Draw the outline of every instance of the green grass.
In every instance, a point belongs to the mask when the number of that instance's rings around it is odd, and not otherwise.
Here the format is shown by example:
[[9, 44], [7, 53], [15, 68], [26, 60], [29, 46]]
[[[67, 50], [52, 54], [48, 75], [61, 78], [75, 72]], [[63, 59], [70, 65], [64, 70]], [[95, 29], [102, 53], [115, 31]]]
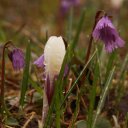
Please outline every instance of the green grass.
[[29, 83], [28, 85], [29, 79], [29, 74], [30, 70], [29, 72], [30, 64], [31, 54], [31, 50], [30, 43], [28, 43], [26, 50], [25, 64], [25, 66], [23, 74], [23, 78], [21, 88], [20, 104], [22, 108], [23, 108], [25, 100], [25, 95], [28, 88]]

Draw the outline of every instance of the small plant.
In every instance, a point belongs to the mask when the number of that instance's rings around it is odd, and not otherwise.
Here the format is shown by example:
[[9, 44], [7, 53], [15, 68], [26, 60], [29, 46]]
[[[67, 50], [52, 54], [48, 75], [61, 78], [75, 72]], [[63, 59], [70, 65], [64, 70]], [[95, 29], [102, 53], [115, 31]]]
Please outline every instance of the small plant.
[[8, 42], [4, 44], [3, 48], [2, 57], [2, 67], [1, 80], [0, 95], [0, 110], [2, 114], [2, 117], [4, 117], [4, 113], [8, 114], [7, 113], [7, 110], [5, 105], [4, 96], [4, 90], [5, 74], [5, 55], [7, 51], [5, 50], [8, 50], [8, 56], [12, 63], [12, 65], [14, 69], [15, 71], [16, 69], [16, 71], [21, 69], [24, 68], [24, 54], [21, 49], [18, 48], [13, 45], [11, 41], [8, 41]]

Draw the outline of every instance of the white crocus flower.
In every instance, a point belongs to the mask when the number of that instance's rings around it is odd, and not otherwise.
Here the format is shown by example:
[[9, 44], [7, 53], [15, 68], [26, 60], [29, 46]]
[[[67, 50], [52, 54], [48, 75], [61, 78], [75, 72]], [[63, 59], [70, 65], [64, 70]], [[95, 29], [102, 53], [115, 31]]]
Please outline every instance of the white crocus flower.
[[49, 77], [51, 84], [55, 76], [57, 76], [59, 73], [61, 68], [61, 64], [62, 65], [65, 54], [66, 51], [64, 42], [62, 38], [63, 37], [59, 37], [54, 36], [50, 37], [45, 46], [44, 51], [44, 58], [45, 72], [46, 76], [50, 76]]
[[[46, 118], [49, 107], [50, 104], [54, 93], [54, 88], [55, 80], [59, 74], [63, 61], [66, 51], [65, 45], [63, 40], [61, 36], [60, 37], [52, 36], [48, 39], [48, 40], [45, 46], [44, 50], [44, 54], [35, 61], [34, 64], [38, 66], [39, 67], [44, 67], [45, 82], [44, 89], [43, 106], [43, 111], [42, 118], [44, 124], [45, 118]], [[67, 70], [66, 67], [65, 69]]]

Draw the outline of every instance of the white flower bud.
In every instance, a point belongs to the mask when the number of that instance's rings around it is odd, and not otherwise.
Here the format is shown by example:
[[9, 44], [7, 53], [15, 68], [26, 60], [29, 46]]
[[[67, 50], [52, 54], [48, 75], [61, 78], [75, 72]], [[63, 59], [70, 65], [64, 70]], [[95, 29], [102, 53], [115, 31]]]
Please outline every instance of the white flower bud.
[[60, 37], [52, 36], [48, 39], [48, 40], [45, 46], [44, 51], [44, 56], [45, 72], [48, 76], [49, 74], [50, 81], [54, 79], [54, 76], [58, 75], [60, 71], [63, 61], [66, 51], [64, 42], [61, 36]]

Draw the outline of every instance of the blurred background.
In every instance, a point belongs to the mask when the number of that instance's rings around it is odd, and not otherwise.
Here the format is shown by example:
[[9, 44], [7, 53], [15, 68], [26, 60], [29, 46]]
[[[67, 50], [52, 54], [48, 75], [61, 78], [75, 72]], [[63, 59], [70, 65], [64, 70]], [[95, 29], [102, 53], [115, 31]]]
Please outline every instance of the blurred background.
[[[80, 55], [84, 58], [86, 49], [88, 44], [89, 36], [91, 32], [95, 17], [96, 12], [99, 10], [105, 10], [112, 18], [113, 22], [122, 38], [124, 39], [126, 43], [124, 48], [118, 49], [119, 52], [122, 59], [124, 58], [128, 49], [127, 47], [128, 35], [128, 0], [106, 0], [108, 1], [100, 0], [75, 0], [73, 1], [77, 1], [76, 4], [68, 6], [62, 4], [64, 0], [53, 0], [55, 1], [49, 0], [0, 0], [0, 46], [1, 48], [3, 44], [9, 40], [12, 40], [16, 46], [21, 48], [25, 51], [28, 42], [29, 40], [32, 44], [31, 46], [33, 55], [32, 60], [33, 61], [39, 56], [43, 53], [43, 48], [48, 36], [57, 35], [55, 36], [59, 36], [62, 35], [69, 44], [72, 40], [76, 31], [77, 25], [79, 21], [81, 13], [84, 7], [86, 10], [85, 21], [80, 37], [78, 45], [79, 50], [78, 51]], [[6, 63], [8, 68], [12, 69], [12, 65], [8, 64], [8, 58]], [[0, 52], [2, 51], [0, 48]]]
[[[68, 21], [70, 13], [70, 8], [65, 11], [62, 8], [62, 1], [60, 0], [24, 0], [0, 0], [0, 42], [5, 42], [8, 40], [12, 40], [19, 43], [19, 45], [23, 45], [26, 41], [23, 40], [27, 37], [31, 38], [34, 43], [36, 43], [43, 42], [47, 32], [49, 36], [54, 35], [61, 35], [66, 38], [66, 33], [68, 30]], [[75, 30], [75, 28], [80, 17], [81, 10], [82, 10], [84, 6], [86, 10], [85, 25], [83, 29], [83, 37], [81, 38], [88, 38], [89, 33], [90, 35], [91, 29], [93, 24], [96, 11], [100, 10], [104, 10], [109, 13], [108, 14], [113, 16], [114, 23], [121, 35], [126, 41], [127, 43], [128, 25], [128, 1], [126, 0], [106, 0], [108, 1], [100, 0], [79, 0], [80, 2], [76, 5], [73, 8], [73, 30]], [[18, 37], [21, 39], [16, 39], [18, 34]]]
[[[32, 59], [35, 60], [35, 58], [43, 53], [43, 49], [45, 42], [46, 44], [47, 37], [54, 35], [58, 36], [62, 35], [69, 44], [72, 40], [76, 31], [77, 25], [79, 21], [81, 13], [84, 7], [86, 10], [85, 21], [80, 37], [79, 41], [78, 46], [81, 50], [77, 51], [82, 53], [79, 54], [85, 56], [85, 52], [87, 48], [90, 32], [91, 34], [93, 24], [94, 24], [95, 15], [98, 10], [105, 10], [108, 14], [108, 15], [112, 16], [112, 20], [119, 33], [126, 43], [124, 48], [118, 49], [120, 55], [123, 60], [124, 57], [128, 49], [127, 47], [128, 35], [128, 0], [106, 0], [108, 1], [100, 0], [75, 0], [73, 1], [77, 1], [76, 4], [68, 6], [63, 4], [63, 0], [53, 0], [55, 1], [47, 0], [0, 0], [0, 47], [1, 45], [9, 40], [13, 41], [15, 45], [21, 48], [25, 51], [28, 40], [32, 43], [31, 48], [32, 46], [32, 51], [33, 55]], [[13, 68], [11, 67], [10, 62], [8, 67]], [[0, 52], [2, 51], [0, 48]]]

